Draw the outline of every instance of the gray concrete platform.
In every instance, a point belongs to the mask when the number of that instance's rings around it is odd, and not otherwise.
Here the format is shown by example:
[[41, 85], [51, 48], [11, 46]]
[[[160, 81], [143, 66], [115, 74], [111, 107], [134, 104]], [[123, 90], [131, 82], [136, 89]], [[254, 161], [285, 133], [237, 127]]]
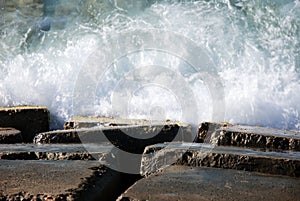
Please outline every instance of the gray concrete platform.
[[226, 123], [218, 123], [204, 122], [199, 125], [198, 136], [195, 142], [201, 142], [213, 143], [220, 146], [237, 146], [246, 147], [261, 148], [275, 150], [291, 150], [300, 151], [300, 132], [294, 131], [289, 131], [263, 127], [252, 126], [238, 125], [234, 125]]
[[250, 201], [257, 201], [261, 200], [268, 201], [298, 201], [300, 193], [300, 179], [280, 176], [272, 176], [259, 173], [249, 172], [234, 170], [212, 168], [177, 166], [171, 166], [161, 172], [138, 181], [124, 193], [119, 197], [118, 201], [158, 201], [176, 201], [180, 200], [199, 201], [215, 200], [222, 201], [237, 201], [241, 200]]
[[11, 127], [21, 131], [22, 137], [24, 142], [32, 142], [33, 138], [34, 138], [35, 134], [43, 132], [49, 131], [49, 112], [46, 107], [34, 106], [17, 106], [19, 107], [14, 107], [0, 108], [0, 127]]
[[70, 201], [79, 200], [85, 200], [89, 201], [96, 200], [115, 200], [116, 193], [120, 187], [120, 174], [101, 165], [97, 162], [89, 161], [34, 161], [4, 160], [0, 160], [0, 200], [49, 200], [66, 200]]
[[172, 164], [200, 167], [210, 167], [230, 169], [242, 170], [259, 172], [278, 175], [285, 175], [293, 177], [300, 177], [300, 152], [294, 152], [290, 151], [282, 152], [267, 152], [256, 149], [248, 149], [236, 147], [224, 147], [217, 146], [215, 147], [210, 144], [188, 143], [166, 143], [162, 144], [158, 144], [146, 147], [142, 158], [141, 167], [141, 175], [148, 175], [154, 172], [162, 169]]
[[1, 128], [0, 126], [0, 144], [5, 144], [3, 143], [7, 144], [16, 143], [21, 143], [23, 140], [21, 133], [19, 130], [12, 128]]

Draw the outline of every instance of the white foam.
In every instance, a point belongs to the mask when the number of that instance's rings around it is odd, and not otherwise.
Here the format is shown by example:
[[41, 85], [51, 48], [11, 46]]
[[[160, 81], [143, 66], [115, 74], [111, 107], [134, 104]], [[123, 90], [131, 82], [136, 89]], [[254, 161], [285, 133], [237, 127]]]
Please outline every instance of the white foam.
[[[101, 7], [101, 13], [95, 14], [95, 9], [83, 10], [80, 17], [68, 17], [66, 26], [61, 29], [53, 29], [42, 36], [33, 38], [34, 43], [28, 45], [27, 51], [20, 49], [19, 45], [31, 25], [29, 20], [18, 27], [12, 22], [4, 27], [0, 33], [0, 74], [0, 106], [25, 104], [46, 105], [52, 113], [52, 128], [60, 126], [63, 121], [72, 116], [72, 105], [73, 93], [77, 79], [91, 54], [109, 47], [105, 46], [105, 42], [112, 37], [117, 37], [119, 33], [141, 29], [161, 29], [171, 31], [186, 37], [207, 51], [216, 64], [218, 73], [224, 85], [225, 105], [226, 114], [223, 121], [290, 129], [300, 129], [300, 123], [299, 112], [300, 88], [297, 58], [300, 38], [298, 31], [300, 15], [298, 11], [300, 5], [298, 1], [277, 4], [255, 1], [251, 3], [239, 2], [236, 6], [227, 4], [221, 1], [198, 1], [187, 3], [180, 3], [168, 1], [161, 1], [146, 7], [146, 5], [134, 7], [130, 6], [131, 11], [126, 13], [126, 6], [122, 9], [114, 9], [110, 4], [106, 13], [102, 11], [107, 7]], [[121, 88], [107, 87], [101, 91], [101, 85], [97, 86], [96, 96], [93, 104], [94, 115], [119, 116], [124, 115], [131, 118], [157, 118], [161, 117], [177, 120], [188, 120], [183, 116], [182, 105], [171, 86], [172, 73], [158, 76], [151, 75], [159, 81], [153, 81], [165, 86], [153, 85], [132, 85], [131, 94], [125, 99], [117, 98], [115, 103], [112, 99], [118, 92], [122, 92]], [[140, 73], [139, 68], [159, 63], [161, 67], [172, 66], [172, 71], [180, 77], [185, 72], [190, 75], [182, 78], [192, 92], [195, 97], [198, 113], [197, 118], [191, 123], [195, 124], [204, 120], [212, 120], [212, 99], [209, 89], [198, 76], [193, 77], [190, 73], [190, 68], [185, 65], [181, 66], [180, 59], [170, 55], [162, 57], [154, 56], [147, 52], [142, 55], [136, 53], [116, 64], [125, 66], [134, 63], [133, 73]], [[106, 85], [116, 86], [124, 77], [127, 71], [115, 71], [107, 71]], [[182, 47], [181, 41], [169, 41], [181, 45], [176, 53], [187, 52], [189, 47]], [[10, 31], [15, 40], [6, 40], [5, 33]], [[115, 112], [119, 106], [126, 109], [126, 113]], [[143, 73], [136, 77], [143, 78]], [[77, 6], [77, 10], [84, 9]], [[109, 69], [109, 65], [102, 68]], [[120, 66], [115, 67], [120, 70]]]

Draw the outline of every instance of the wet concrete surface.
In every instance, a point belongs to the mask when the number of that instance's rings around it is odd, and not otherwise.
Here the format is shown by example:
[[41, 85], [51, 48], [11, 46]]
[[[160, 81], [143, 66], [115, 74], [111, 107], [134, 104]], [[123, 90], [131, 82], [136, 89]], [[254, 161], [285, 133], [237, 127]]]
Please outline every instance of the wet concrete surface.
[[163, 171], [140, 180], [125, 192], [118, 200], [121, 201], [158, 201], [176, 201], [180, 200], [199, 201], [215, 200], [222, 201], [235, 200], [256, 201], [260, 200], [271, 201], [295, 201], [299, 200], [300, 190], [300, 179], [281, 176], [272, 176], [264, 174], [234, 170], [212, 168], [177, 166], [171, 166], [168, 168], [163, 170]]
[[0, 200], [20, 200], [24, 199], [29, 200], [99, 200], [100, 198], [103, 200], [115, 200], [116, 192], [118, 192], [120, 187], [120, 174], [101, 165], [95, 161], [37, 161], [1, 160], [0, 165]]
[[226, 123], [215, 123], [205, 122], [200, 124], [198, 132], [198, 136], [196, 142], [211, 142], [217, 145], [222, 146], [233, 146], [248, 147], [261, 148], [275, 150], [291, 150], [300, 151], [300, 133], [296, 131], [292, 131], [280, 130], [271, 128], [259, 127], [255, 126], [235, 125], [230, 124]]
[[300, 177], [300, 152], [294, 152], [290, 151], [286, 152], [268, 152], [252, 149], [247, 149], [236, 147], [225, 147], [213, 146], [209, 144], [185, 143], [166, 143], [162, 144], [158, 144], [146, 147], [141, 164], [141, 175], [147, 175], [164, 168], [174, 163], [178, 165], [201, 167], [210, 167], [242, 170], [259, 172], [278, 175], [287, 175], [293, 177]]

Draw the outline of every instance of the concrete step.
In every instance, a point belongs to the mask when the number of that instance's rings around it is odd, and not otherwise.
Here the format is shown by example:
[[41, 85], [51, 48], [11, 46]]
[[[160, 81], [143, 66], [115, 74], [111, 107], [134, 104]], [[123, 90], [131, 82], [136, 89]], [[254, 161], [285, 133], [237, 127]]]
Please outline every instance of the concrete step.
[[281, 176], [273, 176], [259, 173], [225, 169], [179, 166], [172, 166], [156, 174], [140, 180], [137, 182], [119, 197], [118, 201], [140, 201], [145, 200], [150, 201], [154, 201], [158, 200], [163, 201], [176, 201], [180, 200], [199, 201], [215, 200], [222, 201], [235, 200], [256, 201], [260, 200], [269, 201], [294, 201], [299, 200], [300, 190], [300, 179]]
[[86, 145], [80, 144], [43, 144], [39, 145], [35, 144], [2, 144], [0, 147], [0, 159], [13, 160], [97, 160], [101, 159], [104, 160], [107, 156], [108, 158], [114, 146], [107, 144], [84, 144]]
[[162, 169], [172, 164], [199, 167], [210, 167], [231, 169], [251, 171], [259, 172], [278, 175], [285, 175], [293, 177], [300, 177], [300, 152], [294, 152], [290, 151], [282, 152], [267, 152], [255, 149], [248, 149], [236, 147], [221, 147], [217, 146], [215, 147], [210, 144], [188, 143], [166, 143], [162, 144], [158, 144], [146, 147], [142, 158], [141, 167], [141, 175], [148, 175], [154, 172]]
[[85, 128], [89, 128], [97, 126], [105, 127], [116, 126], [120, 126], [137, 125], [141, 125], [145, 124], [149, 125], [151, 122], [148, 120], [138, 120], [122, 119], [118, 118], [102, 117], [95, 117], [91, 116], [87, 117], [79, 116], [78, 117], [74, 117], [65, 122], [64, 127], [64, 129], [72, 129]]
[[120, 184], [120, 174], [101, 165], [95, 161], [45, 161], [27, 160], [23, 161], [17, 160], [1, 160], [0, 167], [0, 200], [43, 200], [47, 201], [54, 200], [75, 200], [85, 200], [89, 201], [96, 200], [115, 200]]
[[207, 143], [211, 142], [219, 146], [236, 146], [245, 147], [262, 148], [272, 150], [291, 150], [300, 151], [300, 132], [294, 131], [288, 131], [262, 127], [252, 126], [234, 125], [226, 123], [218, 123], [204, 122], [199, 125], [198, 136], [195, 142], [207, 142]]
[[35, 134], [43, 132], [49, 131], [49, 112], [46, 107], [32, 106], [20, 106], [18, 107], [17, 107], [0, 108], [0, 127], [11, 127], [21, 131], [22, 139], [23, 137], [23, 142], [32, 142], [33, 138], [34, 138]]
[[144, 126], [153, 125], [162, 125], [167, 124], [165, 125], [174, 124], [180, 125], [183, 129], [191, 129], [189, 125], [185, 123], [167, 120], [165, 121], [150, 120], [144, 119], [129, 119], [115, 118], [107, 117], [87, 116], [88, 117], [82, 116], [77, 116], [79, 117], [74, 117], [65, 122], [64, 127], [64, 129], [76, 129], [81, 128], [102, 127], [107, 127], [120, 126], [141, 125], [146, 125]]
[[21, 133], [19, 130], [12, 128], [0, 128], [0, 144], [6, 144], [17, 143], [21, 143], [23, 140]]
[[102, 127], [83, 128], [79, 129], [73, 129], [54, 131], [43, 133], [38, 134], [34, 139], [34, 143], [40, 144], [51, 143], [109, 143], [127, 152], [135, 153], [139, 154], [143, 153], [145, 147], [154, 144], [163, 142], [178, 141], [185, 141], [189, 142], [193, 141], [194, 137], [191, 133], [187, 131], [186, 126], [184, 129], [181, 125], [175, 124], [152, 124], [150, 125], [134, 125], [124, 126]]

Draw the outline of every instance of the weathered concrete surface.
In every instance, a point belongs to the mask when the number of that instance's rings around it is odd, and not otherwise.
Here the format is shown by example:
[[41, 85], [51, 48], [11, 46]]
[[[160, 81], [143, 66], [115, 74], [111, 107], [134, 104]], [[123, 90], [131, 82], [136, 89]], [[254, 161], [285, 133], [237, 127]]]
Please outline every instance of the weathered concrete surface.
[[98, 162], [88, 161], [30, 161], [8, 160], [1, 160], [0, 165], [0, 200], [36, 200], [66, 200], [70, 201], [77, 200], [85, 200], [89, 201], [94, 200], [115, 200], [115, 194], [118, 190], [120, 183], [120, 174], [105, 167], [100, 165]]
[[142, 158], [141, 167], [141, 175], [147, 175], [164, 168], [172, 164], [191, 166], [210, 167], [241, 170], [252, 171], [280, 175], [285, 175], [293, 177], [300, 177], [300, 152], [267, 152], [251, 149], [247, 149], [235, 147], [214, 147], [208, 144], [184, 143], [173, 143], [169, 144], [165, 143], [166, 144], [159, 144], [146, 147], [145, 151]]
[[187, 129], [189, 133], [190, 131], [190, 125], [184, 123], [173, 121], [166, 120], [166, 121], [149, 120], [143, 119], [126, 119], [116, 118], [104, 117], [90, 116], [86, 117], [82, 116], [77, 116], [79, 117], [74, 117], [65, 122], [64, 127], [64, 129], [70, 129], [87, 128], [96, 127], [94, 126], [101, 127], [124, 126], [137, 125], [146, 125], [144, 126], [153, 125], [166, 125], [175, 124], [179, 126], [183, 129]]
[[128, 152], [142, 154], [145, 147], [154, 144], [163, 142], [178, 141], [192, 141], [193, 137], [191, 133], [184, 132], [178, 124], [158, 124], [154, 125], [152, 124], [150, 125], [134, 125], [126, 126], [104, 127], [99, 127], [76, 129], [62, 130], [58, 131], [54, 131], [43, 133], [38, 134], [34, 139], [34, 143], [42, 144], [45, 143], [104, 143], [106, 142], [112, 144], [122, 150]]
[[[139, 120], [122, 119], [118, 118], [100, 117], [94, 117], [92, 116], [88, 117], [84, 117], [78, 116], [80, 117], [75, 117], [68, 120], [64, 125], [64, 129], [72, 129], [85, 128], [89, 128], [97, 126], [105, 127], [116, 126], [120, 126], [139, 125], [143, 125], [147, 124], [147, 125], [151, 124], [151, 121], [147, 120]], [[157, 122], [152, 122], [157, 124], [159, 122]], [[160, 124], [164, 122], [160, 122], [159, 121]]]
[[19, 107], [0, 108], [0, 127], [12, 127], [17, 129], [20, 130], [23, 138], [24, 142], [32, 142], [33, 138], [34, 138], [35, 134], [43, 132], [49, 131], [49, 112], [46, 107], [30, 106], [21, 106]]
[[300, 151], [300, 133], [295, 131], [288, 131], [262, 127], [250, 126], [233, 125], [226, 123], [214, 123], [204, 122], [199, 125], [198, 137], [196, 142], [211, 142], [217, 145], [230, 146], [237, 146], [246, 147], [261, 148], [275, 150], [293, 150]]
[[39, 145], [35, 144], [2, 144], [0, 147], [0, 159], [15, 160], [98, 160], [102, 158], [108, 157], [113, 147], [112, 145], [102, 144], [84, 144], [86, 145], [78, 144], [43, 144]]
[[7, 143], [5, 144], [17, 143], [21, 143], [23, 141], [21, 133], [19, 130], [12, 128], [1, 128], [0, 126], [0, 144]]
[[163, 201], [176, 201], [180, 200], [199, 201], [215, 200], [222, 201], [235, 200], [256, 201], [260, 200], [269, 201], [294, 201], [299, 200], [300, 190], [300, 179], [278, 176], [272, 176], [258, 173], [212, 168], [177, 166], [171, 166], [158, 174], [152, 175], [137, 182], [122, 195], [118, 200], [121, 201], [154, 201], [158, 200]]

